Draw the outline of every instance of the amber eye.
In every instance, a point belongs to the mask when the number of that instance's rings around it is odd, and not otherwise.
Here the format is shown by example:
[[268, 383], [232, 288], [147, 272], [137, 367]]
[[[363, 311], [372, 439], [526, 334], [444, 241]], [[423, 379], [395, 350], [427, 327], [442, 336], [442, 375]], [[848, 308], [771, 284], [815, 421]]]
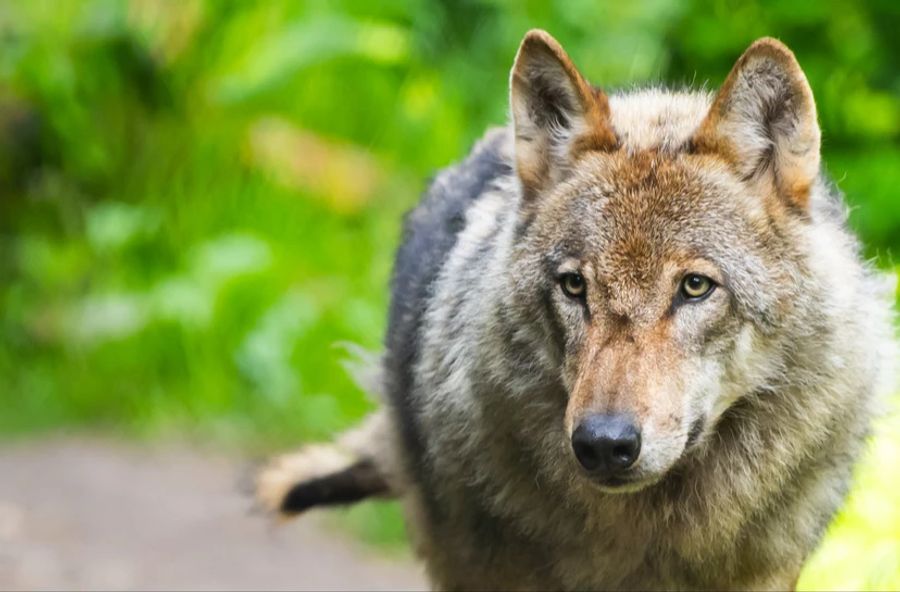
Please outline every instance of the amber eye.
[[586, 289], [586, 284], [583, 276], [575, 271], [571, 273], [565, 273], [560, 276], [560, 285], [564, 293], [569, 297], [576, 298], [583, 296]]
[[689, 300], [698, 300], [706, 296], [712, 292], [716, 284], [709, 278], [705, 276], [697, 274], [689, 274], [684, 277], [681, 286], [681, 291], [684, 297]]

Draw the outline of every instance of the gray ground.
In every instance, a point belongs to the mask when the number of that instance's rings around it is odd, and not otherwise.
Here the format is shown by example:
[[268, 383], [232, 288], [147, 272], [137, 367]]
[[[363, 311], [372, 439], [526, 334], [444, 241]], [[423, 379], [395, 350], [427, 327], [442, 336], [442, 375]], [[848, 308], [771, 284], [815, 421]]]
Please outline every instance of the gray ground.
[[81, 437], [0, 445], [0, 589], [422, 589], [425, 582], [420, 570], [407, 559], [381, 556], [355, 542], [348, 534], [327, 529], [320, 516], [311, 515], [276, 529], [259, 516], [248, 514], [248, 502], [234, 486], [242, 463], [178, 447], [155, 449]]

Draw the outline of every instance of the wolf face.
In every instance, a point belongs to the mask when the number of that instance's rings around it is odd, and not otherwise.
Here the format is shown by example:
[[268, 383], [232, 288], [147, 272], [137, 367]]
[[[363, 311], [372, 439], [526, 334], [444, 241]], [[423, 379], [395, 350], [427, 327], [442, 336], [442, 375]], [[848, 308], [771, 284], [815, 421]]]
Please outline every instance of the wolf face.
[[525, 38], [513, 69], [511, 102], [515, 125], [516, 168], [523, 187], [517, 242], [511, 258], [513, 289], [522, 310], [542, 309], [551, 358], [559, 361], [560, 378], [568, 396], [562, 433], [571, 444], [570, 463], [608, 491], [634, 491], [660, 479], [690, 448], [701, 443], [724, 411], [743, 395], [765, 387], [777, 374], [781, 355], [773, 335], [799, 300], [804, 277], [803, 257], [792, 251], [790, 238], [802, 233], [809, 191], [818, 172], [819, 134], [811, 91], [791, 52], [775, 40], [758, 41], [742, 56], [714, 101], [703, 95], [647, 97], [639, 117], [633, 114], [634, 94], [618, 114], [616, 100], [589, 86], [553, 38], [537, 32]]

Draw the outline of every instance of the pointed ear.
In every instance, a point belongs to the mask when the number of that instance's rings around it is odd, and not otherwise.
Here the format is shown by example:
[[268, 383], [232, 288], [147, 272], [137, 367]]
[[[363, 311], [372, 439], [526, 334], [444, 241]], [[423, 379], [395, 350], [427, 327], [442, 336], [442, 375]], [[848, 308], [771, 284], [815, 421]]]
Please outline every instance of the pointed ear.
[[804, 210], [808, 206], [810, 188], [818, 175], [820, 162], [820, 133], [812, 90], [793, 53], [783, 44], [775, 39], [763, 38], [752, 44], [738, 60], [715, 98], [709, 113], [693, 138], [694, 150], [701, 153], [716, 153], [725, 158], [744, 180], [766, 183], [791, 206]]
[[514, 126], [516, 167], [527, 199], [561, 179], [580, 152], [588, 150], [608, 150], [615, 146], [616, 138], [609, 122], [609, 106], [607, 97], [602, 91], [596, 90], [583, 78], [558, 42], [546, 32], [532, 29], [526, 34], [518, 51], [510, 79], [510, 102]]

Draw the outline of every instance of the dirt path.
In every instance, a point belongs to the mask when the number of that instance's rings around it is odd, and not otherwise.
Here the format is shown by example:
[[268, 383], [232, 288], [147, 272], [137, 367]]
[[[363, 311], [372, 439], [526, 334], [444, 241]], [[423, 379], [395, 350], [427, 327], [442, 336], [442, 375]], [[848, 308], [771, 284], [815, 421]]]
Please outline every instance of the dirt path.
[[235, 488], [240, 463], [183, 449], [149, 449], [105, 441], [77, 438], [0, 446], [0, 589], [262, 589], [271, 590], [294, 589], [422, 589], [425, 583], [419, 569], [407, 560], [380, 556], [354, 542], [347, 534], [329, 531], [315, 515], [276, 529], [260, 517], [248, 514], [248, 502]]

